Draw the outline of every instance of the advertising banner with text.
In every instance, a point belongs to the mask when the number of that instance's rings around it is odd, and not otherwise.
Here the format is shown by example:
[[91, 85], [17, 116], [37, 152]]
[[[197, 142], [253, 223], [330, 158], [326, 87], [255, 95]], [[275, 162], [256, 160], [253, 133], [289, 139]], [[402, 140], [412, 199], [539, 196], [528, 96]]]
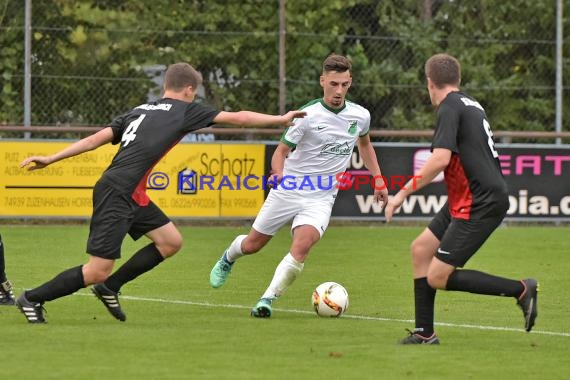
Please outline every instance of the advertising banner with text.
[[[185, 218], [208, 217], [254, 217], [263, 203], [264, 191], [256, 179], [263, 177], [265, 166], [265, 146], [261, 144], [178, 144], [153, 169], [147, 179], [147, 194], [168, 216]], [[19, 167], [19, 163], [25, 158], [32, 155], [50, 155], [69, 145], [69, 142], [0, 142], [0, 217], [90, 217], [92, 210], [92, 192], [93, 186], [110, 163], [116, 152], [118, 146], [106, 145], [96, 150], [55, 163], [43, 169], [30, 172]]]
[[[509, 188], [510, 207], [507, 214], [509, 220], [531, 220], [540, 221], [557, 220], [570, 221], [570, 147], [508, 147], [499, 145], [498, 148], [501, 167]], [[373, 181], [356, 149], [352, 154], [347, 172], [351, 180], [346, 189], [339, 191], [332, 215], [337, 218], [356, 219], [383, 219], [383, 211], [378, 204], [373, 201]], [[379, 145], [375, 145], [375, 150], [380, 162], [383, 175], [388, 185], [389, 194], [394, 195], [419, 169], [431, 153], [428, 145]], [[397, 218], [421, 219], [431, 217], [445, 204], [447, 197], [442, 174], [429, 185], [408, 197], [396, 215]], [[268, 164], [275, 147], [269, 146], [265, 157]]]

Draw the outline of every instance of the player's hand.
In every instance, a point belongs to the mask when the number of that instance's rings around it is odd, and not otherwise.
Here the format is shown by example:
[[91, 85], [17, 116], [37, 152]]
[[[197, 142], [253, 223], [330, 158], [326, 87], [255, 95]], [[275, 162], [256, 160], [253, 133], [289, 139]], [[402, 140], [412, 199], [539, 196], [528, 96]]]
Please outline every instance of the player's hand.
[[376, 189], [374, 191], [374, 201], [378, 202], [382, 208], [387, 205], [389, 199], [388, 195], [388, 191], [386, 188], [380, 189], [382, 190]]
[[394, 196], [390, 198], [389, 199], [385, 207], [385, 214], [386, 222], [390, 222], [393, 216], [393, 215], [402, 204], [405, 199], [405, 197], [401, 191]]
[[308, 114], [304, 111], [300, 111], [296, 110], [294, 111], [290, 111], [283, 115], [284, 121], [283, 125], [286, 126], [290, 126], [294, 125], [293, 120], [297, 118], [303, 118]]
[[20, 167], [23, 168], [33, 163], [34, 165], [27, 168], [28, 171], [31, 171], [44, 168], [52, 163], [52, 161], [49, 157], [45, 156], [32, 156], [27, 158], [20, 163]]
[[279, 183], [280, 185], [283, 175], [282, 171], [281, 173], [274, 172], [272, 169], [269, 174], [267, 178], [267, 186], [270, 188], [276, 188]]

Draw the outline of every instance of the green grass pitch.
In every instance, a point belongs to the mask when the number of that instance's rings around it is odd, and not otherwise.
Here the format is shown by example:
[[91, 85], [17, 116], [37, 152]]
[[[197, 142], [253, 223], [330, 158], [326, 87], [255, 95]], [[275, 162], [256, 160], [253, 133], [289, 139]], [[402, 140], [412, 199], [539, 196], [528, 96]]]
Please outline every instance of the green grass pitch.
[[[15, 307], [0, 307], [0, 339], [4, 364], [0, 370], [2, 379], [416, 379], [565, 379], [569, 372], [570, 321], [568, 227], [500, 227], [466, 267], [512, 278], [536, 277], [540, 281], [539, 314], [534, 332], [524, 333], [522, 313], [513, 299], [452, 292], [439, 292], [436, 298], [436, 328], [442, 344], [438, 346], [400, 346], [396, 343], [413, 324], [413, 298], [408, 245], [423, 227], [377, 226], [333, 226], [313, 249], [302, 274], [282, 298], [276, 302], [273, 318], [260, 321], [249, 316], [249, 309], [265, 289], [277, 264], [288, 250], [290, 242], [288, 229], [284, 229], [259, 254], [238, 261], [226, 285], [219, 289], [209, 288], [209, 270], [235, 235], [248, 232], [248, 227], [181, 227], [185, 240], [184, 248], [174, 257], [124, 287], [121, 298], [128, 320], [124, 323], [114, 320], [88, 290], [46, 304], [48, 325], [29, 325]], [[42, 226], [1, 225], [1, 231], [6, 247], [7, 272], [18, 293], [47, 281], [64, 269], [83, 263], [87, 258], [84, 252], [88, 228], [82, 225]], [[313, 289], [323, 281], [335, 281], [345, 285], [350, 295], [350, 308], [342, 318], [318, 318], [312, 310], [310, 300]], [[147, 242], [143, 237], [139, 242], [125, 241], [121, 263]]]

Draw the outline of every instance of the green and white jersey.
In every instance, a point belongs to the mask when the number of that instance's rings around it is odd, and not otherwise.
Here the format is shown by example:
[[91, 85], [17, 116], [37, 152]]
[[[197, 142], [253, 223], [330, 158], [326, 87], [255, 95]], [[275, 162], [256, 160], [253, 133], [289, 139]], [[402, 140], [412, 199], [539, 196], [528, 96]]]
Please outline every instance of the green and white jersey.
[[364, 136], [369, 133], [370, 121], [370, 114], [368, 110], [358, 104], [345, 100], [345, 105], [339, 109], [333, 109], [327, 106], [322, 98], [311, 101], [300, 109], [308, 113], [304, 118], [296, 119], [293, 126], [289, 127], [282, 136], [281, 141], [293, 149], [285, 161], [283, 179], [280, 189], [298, 193], [304, 196], [319, 197], [332, 197], [337, 193], [338, 175], [346, 170], [354, 148], [358, 138]]

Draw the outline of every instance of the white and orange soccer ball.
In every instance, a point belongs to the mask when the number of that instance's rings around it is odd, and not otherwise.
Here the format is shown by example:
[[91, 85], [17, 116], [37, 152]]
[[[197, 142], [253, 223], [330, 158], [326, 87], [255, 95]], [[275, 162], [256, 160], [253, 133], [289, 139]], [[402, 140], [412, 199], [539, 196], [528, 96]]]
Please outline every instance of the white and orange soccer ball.
[[349, 303], [349, 298], [347, 290], [341, 285], [335, 282], [324, 282], [315, 289], [312, 295], [312, 302], [314, 309], [318, 316], [325, 317], [339, 317], [348, 309]]

